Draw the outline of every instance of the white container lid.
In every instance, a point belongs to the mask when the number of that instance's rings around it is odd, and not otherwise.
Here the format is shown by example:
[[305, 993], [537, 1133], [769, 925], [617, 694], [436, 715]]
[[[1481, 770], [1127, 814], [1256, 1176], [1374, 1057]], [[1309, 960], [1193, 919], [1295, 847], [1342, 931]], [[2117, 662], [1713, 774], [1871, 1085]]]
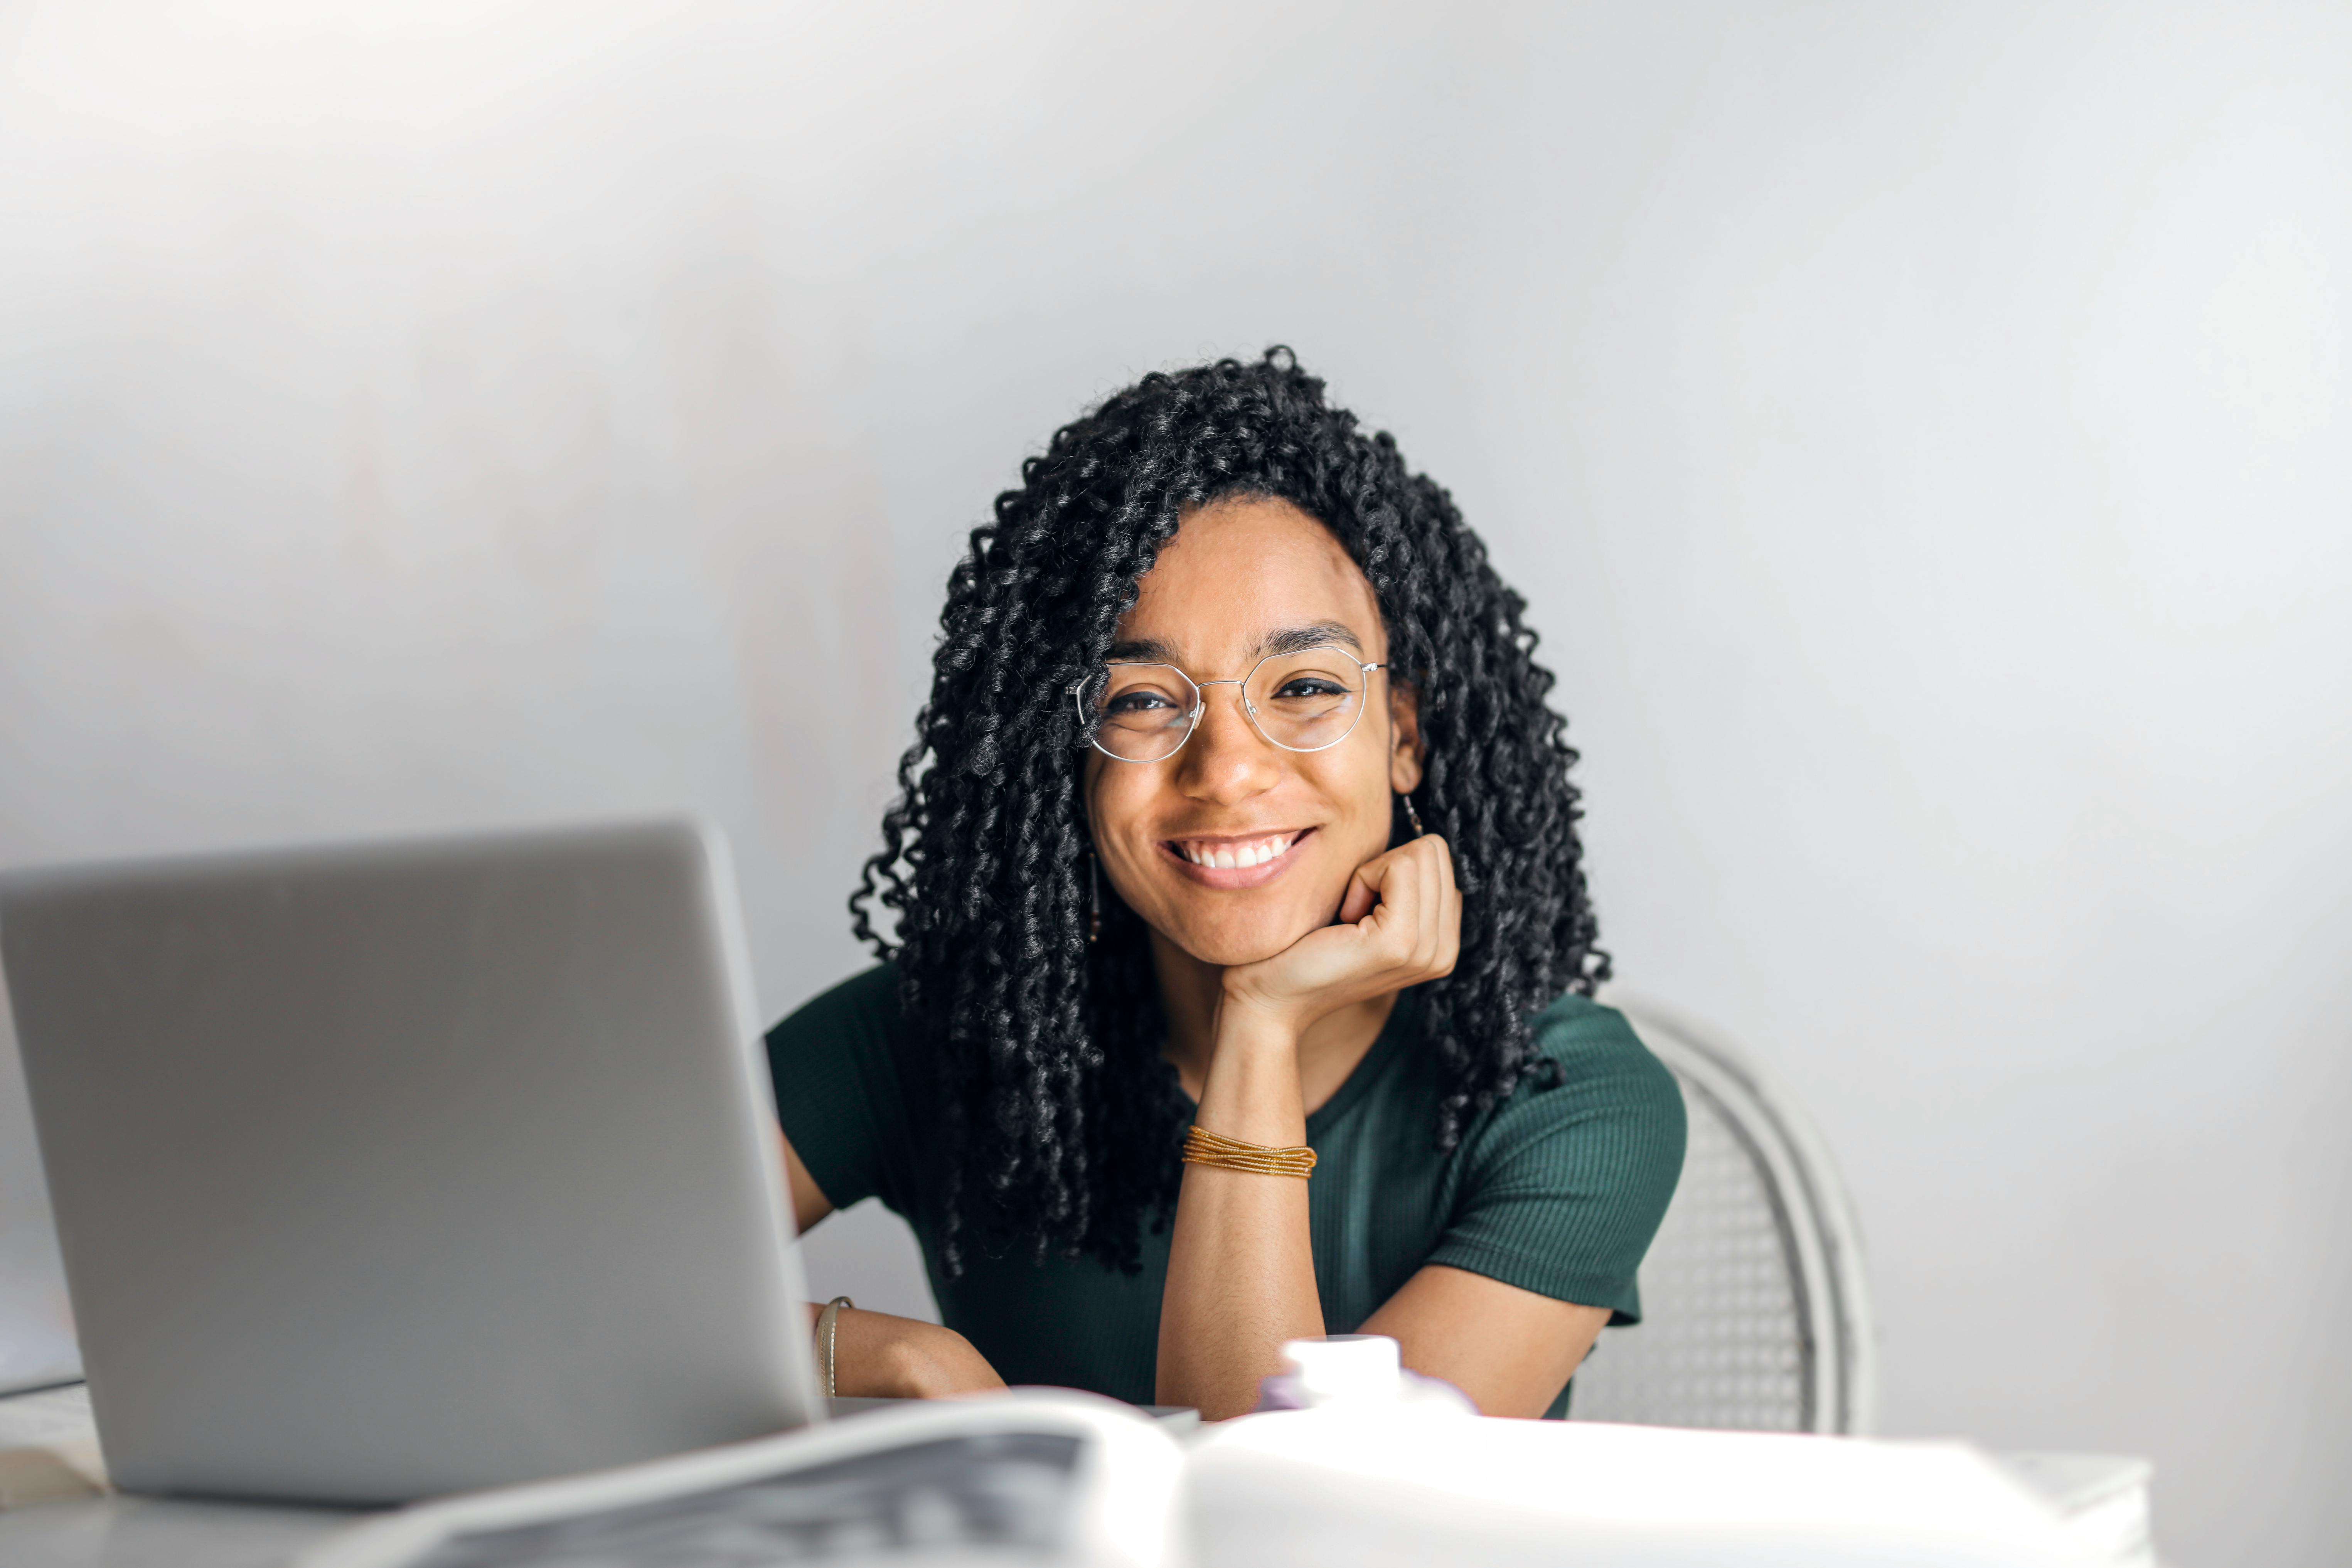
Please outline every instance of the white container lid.
[[1399, 1342], [1391, 1336], [1372, 1334], [1347, 1334], [1286, 1342], [1281, 1348], [1295, 1370], [1299, 1392], [1312, 1407], [1339, 1403], [1396, 1403], [1403, 1392]]

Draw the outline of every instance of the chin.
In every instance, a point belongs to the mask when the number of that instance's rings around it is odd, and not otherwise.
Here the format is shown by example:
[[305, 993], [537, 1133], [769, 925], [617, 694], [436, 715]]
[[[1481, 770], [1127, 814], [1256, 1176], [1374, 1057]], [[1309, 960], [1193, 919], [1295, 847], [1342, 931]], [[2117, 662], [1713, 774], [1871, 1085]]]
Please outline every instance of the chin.
[[1213, 942], [1195, 948], [1188, 946], [1187, 951], [1202, 963], [1223, 967], [1233, 967], [1259, 962], [1272, 957], [1282, 952], [1289, 944], [1277, 942], [1253, 944]]
[[1326, 921], [1252, 922], [1237, 927], [1229, 925], [1210, 931], [1185, 931], [1179, 936], [1179, 945], [1202, 963], [1229, 967], [1259, 962], [1276, 956]]

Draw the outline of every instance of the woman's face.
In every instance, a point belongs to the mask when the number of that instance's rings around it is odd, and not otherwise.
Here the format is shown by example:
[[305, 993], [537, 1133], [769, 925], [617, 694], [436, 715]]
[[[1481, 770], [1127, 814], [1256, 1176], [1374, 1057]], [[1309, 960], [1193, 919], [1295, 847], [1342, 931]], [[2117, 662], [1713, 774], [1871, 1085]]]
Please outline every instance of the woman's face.
[[[1087, 751], [1085, 793], [1101, 868], [1119, 896], [1157, 932], [1202, 962], [1228, 966], [1268, 958], [1333, 919], [1354, 870], [1389, 847], [1392, 793], [1412, 789], [1422, 777], [1413, 697], [1381, 669], [1363, 678], [1364, 713], [1343, 741], [1306, 753], [1275, 747], [1247, 720], [1237, 685], [1205, 686], [1206, 710], [1180, 752], [1157, 763], [1131, 763]], [[1286, 500], [1240, 497], [1191, 513], [1139, 585], [1138, 603], [1121, 623], [1111, 658], [1173, 664], [1198, 682], [1242, 679], [1284, 635], [1312, 631], [1367, 663], [1388, 659], [1383, 624], [1369, 582], [1327, 528]]]

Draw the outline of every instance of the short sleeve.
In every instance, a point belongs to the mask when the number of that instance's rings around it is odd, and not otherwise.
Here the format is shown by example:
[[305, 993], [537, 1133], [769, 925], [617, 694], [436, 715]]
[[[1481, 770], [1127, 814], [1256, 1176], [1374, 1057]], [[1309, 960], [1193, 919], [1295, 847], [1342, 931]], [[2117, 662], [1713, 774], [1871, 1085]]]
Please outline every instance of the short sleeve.
[[883, 964], [844, 982], [805, 1004], [770, 1030], [765, 1037], [779, 1121], [793, 1150], [833, 1206], [839, 1210], [877, 1194], [901, 1212], [907, 1195], [896, 1167], [909, 1146], [897, 1053], [899, 1010], [896, 970]]
[[1538, 1046], [1561, 1068], [1561, 1081], [1551, 1088], [1528, 1083], [1464, 1139], [1462, 1180], [1447, 1229], [1429, 1261], [1474, 1272], [1558, 1300], [1611, 1309], [1614, 1324], [1640, 1321], [1636, 1270], [1658, 1227], [1681, 1173], [1686, 1129], [1683, 1099], [1673, 1075], [1646, 1049], [1621, 1014], [1575, 995], [1549, 1007], [1533, 1025]]

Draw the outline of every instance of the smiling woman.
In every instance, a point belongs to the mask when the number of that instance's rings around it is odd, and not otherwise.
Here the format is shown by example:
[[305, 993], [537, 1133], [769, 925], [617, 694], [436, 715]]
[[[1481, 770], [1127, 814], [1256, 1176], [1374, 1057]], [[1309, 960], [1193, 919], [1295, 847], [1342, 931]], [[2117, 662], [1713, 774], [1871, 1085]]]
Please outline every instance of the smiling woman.
[[[1228, 1416], [1250, 1409], [1286, 1339], [1361, 1329], [1397, 1336], [1409, 1367], [1456, 1383], [1490, 1414], [1564, 1414], [1568, 1379], [1602, 1326], [1638, 1316], [1634, 1272], [1675, 1187], [1684, 1139], [1680, 1093], [1617, 1015], [1589, 999], [1606, 970], [1583, 885], [1568, 748], [1521, 608], [1449, 500], [1279, 351], [1146, 379], [1061, 431], [1003, 497], [951, 580], [931, 696], [853, 911], [885, 963], [809, 1003], [768, 1037], [796, 1212], [803, 1227], [873, 1193], [914, 1226], [945, 1326], [843, 1310], [831, 1321], [841, 1393], [936, 1394], [1012, 1382], [1062, 1384]], [[873, 930], [876, 904], [897, 914], [895, 940]]]

